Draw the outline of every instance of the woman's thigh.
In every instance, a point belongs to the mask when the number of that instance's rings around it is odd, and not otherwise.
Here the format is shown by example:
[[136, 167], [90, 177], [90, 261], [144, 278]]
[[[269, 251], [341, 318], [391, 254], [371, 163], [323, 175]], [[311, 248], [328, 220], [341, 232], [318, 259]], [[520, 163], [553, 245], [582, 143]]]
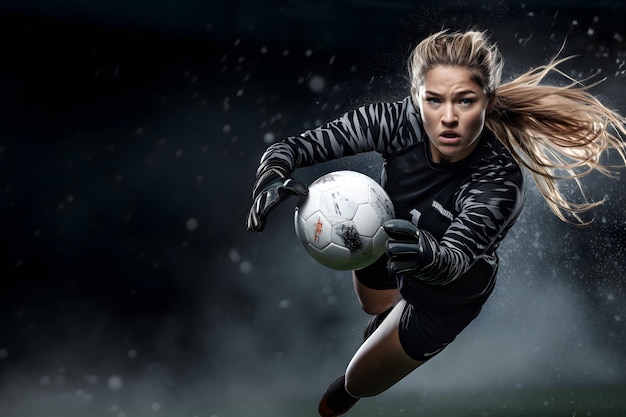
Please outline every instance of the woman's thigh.
[[423, 363], [412, 358], [402, 348], [399, 337], [399, 325], [406, 302], [401, 299], [379, 327], [361, 346], [351, 360], [346, 371], [346, 388], [353, 396], [364, 397], [376, 395], [388, 389]]

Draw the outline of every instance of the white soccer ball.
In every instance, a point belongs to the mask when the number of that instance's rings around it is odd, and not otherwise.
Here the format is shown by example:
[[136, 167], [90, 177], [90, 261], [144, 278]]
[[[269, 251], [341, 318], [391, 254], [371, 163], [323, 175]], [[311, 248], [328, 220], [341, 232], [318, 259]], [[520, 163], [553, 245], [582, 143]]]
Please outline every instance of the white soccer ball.
[[385, 221], [394, 218], [393, 204], [385, 191], [377, 182], [365, 174], [343, 170], [329, 173], [315, 180], [309, 187], [309, 194], [296, 205], [294, 220], [296, 235], [310, 256], [324, 266], [337, 270], [349, 270], [360, 269], [371, 264], [385, 252], [385, 244], [388, 237], [382, 226]]

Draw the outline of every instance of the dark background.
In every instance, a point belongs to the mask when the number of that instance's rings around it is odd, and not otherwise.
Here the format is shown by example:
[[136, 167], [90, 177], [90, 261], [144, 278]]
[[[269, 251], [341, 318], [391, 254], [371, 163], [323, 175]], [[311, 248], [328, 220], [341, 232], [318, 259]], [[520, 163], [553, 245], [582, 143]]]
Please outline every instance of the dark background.
[[[593, 91], [611, 107], [626, 112], [624, 4], [618, 1], [469, 2], [463, 1], [199, 1], [26, 1], [0, 2], [0, 231], [3, 243], [0, 253], [0, 414], [8, 416], [53, 415], [132, 415], [134, 409], [149, 415], [188, 406], [184, 415], [219, 409], [229, 416], [244, 402], [254, 404], [300, 397], [314, 405], [328, 382], [341, 373], [356, 348], [366, 319], [353, 295], [349, 273], [328, 270], [309, 259], [293, 235], [292, 201], [274, 211], [264, 234], [249, 234], [244, 227], [257, 162], [268, 143], [327, 121], [362, 103], [401, 98], [408, 94], [404, 63], [410, 50], [421, 38], [438, 29], [488, 29], [506, 57], [505, 81], [551, 58], [566, 41], [563, 55], [582, 55], [562, 67], [567, 74], [583, 79], [598, 72], [607, 80]], [[558, 222], [531, 186], [526, 210], [502, 246], [500, 283], [481, 316], [441, 355], [392, 389], [391, 393], [545, 388], [549, 399], [551, 389], [583, 384], [623, 388], [626, 380], [625, 290], [626, 188], [623, 179], [606, 179], [593, 175], [583, 180], [591, 197], [608, 202], [594, 211], [595, 223], [580, 229]], [[296, 176], [307, 181], [339, 166], [378, 175], [381, 161], [371, 154], [301, 170]]]

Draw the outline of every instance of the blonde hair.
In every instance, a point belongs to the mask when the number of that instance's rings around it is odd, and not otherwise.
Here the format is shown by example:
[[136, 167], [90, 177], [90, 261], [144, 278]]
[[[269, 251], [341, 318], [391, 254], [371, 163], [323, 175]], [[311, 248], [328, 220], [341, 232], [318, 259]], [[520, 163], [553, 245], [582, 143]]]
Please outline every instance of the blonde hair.
[[[599, 205], [604, 201], [587, 201], [579, 179], [595, 170], [611, 177], [616, 166], [605, 165], [600, 156], [610, 150], [616, 150], [624, 166], [626, 162], [624, 151], [626, 146], [621, 135], [626, 135], [626, 119], [615, 111], [608, 108], [587, 90], [598, 84], [586, 85], [556, 69], [558, 65], [572, 57], [560, 59], [554, 58], [547, 64], [528, 71], [510, 82], [500, 84], [503, 62], [501, 55], [496, 45], [488, 41], [485, 32], [471, 31], [460, 33], [450, 33], [443, 31], [434, 34], [423, 40], [413, 51], [409, 59], [409, 71], [412, 99], [417, 103], [417, 92], [427, 73], [435, 66], [449, 66], [469, 69], [473, 74], [473, 79], [482, 87], [489, 97], [495, 95], [494, 109], [486, 118], [485, 125], [511, 153], [517, 162], [529, 170], [540, 192], [553, 212], [563, 221], [576, 224], [587, 224], [578, 215]], [[563, 180], [573, 180], [581, 192], [584, 202], [578, 203], [568, 200], [559, 188], [558, 183]], [[546, 77], [553, 73], [565, 77], [570, 83], [564, 86], [540, 84]], [[568, 219], [567, 212], [575, 221]]]

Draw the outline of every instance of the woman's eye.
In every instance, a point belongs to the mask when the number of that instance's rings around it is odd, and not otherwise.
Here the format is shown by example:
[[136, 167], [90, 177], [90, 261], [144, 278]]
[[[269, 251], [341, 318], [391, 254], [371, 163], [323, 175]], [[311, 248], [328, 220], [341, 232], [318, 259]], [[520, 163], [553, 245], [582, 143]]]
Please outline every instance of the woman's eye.
[[474, 103], [476, 101], [473, 99], [468, 98], [464, 98], [460, 100], [461, 104], [466, 105], [470, 105]]
[[426, 100], [427, 103], [436, 104], [440, 103], [440, 100], [438, 98], [432, 97], [427, 97]]

